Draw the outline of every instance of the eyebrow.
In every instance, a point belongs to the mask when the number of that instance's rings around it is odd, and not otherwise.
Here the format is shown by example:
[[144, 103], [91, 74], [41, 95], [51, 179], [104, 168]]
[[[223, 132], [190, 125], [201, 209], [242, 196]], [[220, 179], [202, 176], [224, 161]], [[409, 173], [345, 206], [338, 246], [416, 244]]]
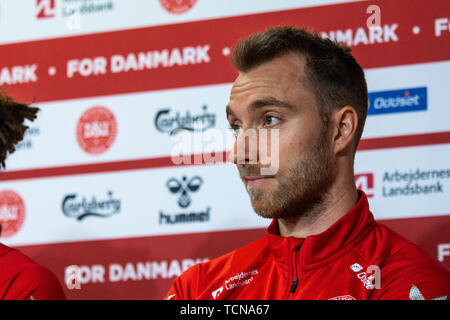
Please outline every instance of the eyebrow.
[[[290, 104], [277, 99], [273, 97], [267, 97], [265, 98], [259, 99], [252, 102], [249, 106], [250, 109], [255, 110], [255, 109], [267, 106], [273, 106], [291, 109], [295, 108]], [[226, 107], [226, 113], [227, 119], [230, 115], [234, 116], [234, 114], [230, 106], [228, 104]]]

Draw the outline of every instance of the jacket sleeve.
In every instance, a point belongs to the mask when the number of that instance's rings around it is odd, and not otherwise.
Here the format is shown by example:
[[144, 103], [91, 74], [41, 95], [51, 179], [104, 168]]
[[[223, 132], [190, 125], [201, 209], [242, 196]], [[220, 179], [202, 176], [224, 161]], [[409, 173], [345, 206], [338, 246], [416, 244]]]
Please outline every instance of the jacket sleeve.
[[450, 271], [441, 263], [432, 257], [415, 251], [411, 253], [407, 246], [381, 269], [381, 287], [374, 298], [386, 300], [447, 300], [450, 296]]
[[191, 300], [196, 299], [196, 294], [197, 290], [196, 286], [198, 282], [198, 275], [200, 264], [198, 264], [193, 266], [184, 272], [178, 277], [174, 281], [170, 289], [166, 295], [165, 294], [164, 300]]
[[4, 297], [4, 299], [13, 300], [65, 300], [65, 296], [62, 288], [56, 276], [49, 270], [37, 264], [30, 264], [22, 269], [15, 277]]
[[165, 294], [164, 300], [184, 300], [183, 297], [182, 292], [180, 292], [179, 287], [180, 287], [178, 283], [180, 281], [178, 276], [174, 281], [170, 289], [166, 295]]
[[450, 294], [450, 290], [446, 287], [442, 286], [438, 281], [423, 281], [413, 280], [405, 280], [403, 284], [399, 284], [391, 286], [378, 295], [377, 299], [382, 300], [448, 300]]

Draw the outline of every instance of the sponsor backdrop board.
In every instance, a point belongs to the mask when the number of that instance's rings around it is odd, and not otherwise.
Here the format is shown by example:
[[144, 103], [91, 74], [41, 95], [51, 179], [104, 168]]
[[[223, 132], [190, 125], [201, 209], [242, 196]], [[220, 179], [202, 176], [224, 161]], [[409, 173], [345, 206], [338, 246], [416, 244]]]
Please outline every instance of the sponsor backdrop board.
[[[447, 87], [450, 70], [450, 3], [446, 0], [434, 0], [432, 6], [425, 0], [372, 1], [204, 0], [90, 0], [0, 0], [0, 88], [20, 100], [34, 102], [41, 111], [0, 176], [0, 222], [3, 228], [1, 242], [19, 249], [54, 272], [61, 282], [69, 299], [158, 299], [164, 296], [176, 276], [194, 264], [217, 257], [264, 235], [264, 229], [270, 223], [255, 214], [235, 168], [225, 161], [234, 141], [225, 118], [225, 108], [235, 73], [230, 62], [231, 49], [239, 38], [274, 25], [289, 24], [315, 30], [323, 36], [343, 42], [351, 48], [365, 70], [369, 89], [369, 112], [364, 133], [355, 160], [355, 185], [367, 193], [372, 211], [377, 219], [425, 249], [429, 254], [450, 268], [450, 92]], [[76, 270], [81, 272], [80, 282], [74, 284], [72, 276]], [[374, 22], [372, 14], [377, 11], [380, 19]]]

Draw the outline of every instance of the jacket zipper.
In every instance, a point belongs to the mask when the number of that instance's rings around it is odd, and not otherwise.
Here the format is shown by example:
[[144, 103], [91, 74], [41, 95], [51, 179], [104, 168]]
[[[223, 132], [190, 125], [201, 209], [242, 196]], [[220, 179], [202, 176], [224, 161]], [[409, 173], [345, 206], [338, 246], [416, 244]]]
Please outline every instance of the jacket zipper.
[[297, 261], [296, 256], [297, 258], [297, 252], [299, 251], [300, 247], [300, 246], [297, 248], [295, 248], [293, 258], [293, 262], [294, 276], [290, 286], [289, 294], [291, 294], [295, 293], [296, 290], [299, 282], [299, 280], [297, 272]]
[[293, 280], [291, 284], [290, 291], [290, 293], [295, 293], [296, 287], [297, 289], [298, 281], [298, 277], [296, 276]]

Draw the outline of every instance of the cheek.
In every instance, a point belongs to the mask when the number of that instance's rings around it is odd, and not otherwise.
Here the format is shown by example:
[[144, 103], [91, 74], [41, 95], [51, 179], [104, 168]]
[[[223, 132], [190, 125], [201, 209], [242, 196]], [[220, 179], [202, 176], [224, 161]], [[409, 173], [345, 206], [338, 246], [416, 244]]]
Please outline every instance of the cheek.
[[289, 131], [280, 132], [279, 143], [279, 162], [280, 172], [285, 171], [297, 165], [306, 155], [310, 149], [313, 142], [313, 135], [309, 132], [303, 132], [299, 131], [298, 126]]
[[318, 137], [320, 132], [320, 128], [321, 123], [314, 120], [317, 119], [309, 119], [309, 121], [304, 120], [305, 117], [301, 119], [296, 119], [291, 122], [289, 126], [284, 130], [280, 130], [279, 134], [280, 146], [280, 150], [282, 149], [287, 154], [291, 154], [295, 157], [300, 157], [314, 144]]
[[296, 135], [288, 136], [280, 136], [278, 147], [278, 152], [279, 172], [282, 173], [286, 170], [291, 167], [296, 163], [297, 163], [302, 153], [302, 144]]

